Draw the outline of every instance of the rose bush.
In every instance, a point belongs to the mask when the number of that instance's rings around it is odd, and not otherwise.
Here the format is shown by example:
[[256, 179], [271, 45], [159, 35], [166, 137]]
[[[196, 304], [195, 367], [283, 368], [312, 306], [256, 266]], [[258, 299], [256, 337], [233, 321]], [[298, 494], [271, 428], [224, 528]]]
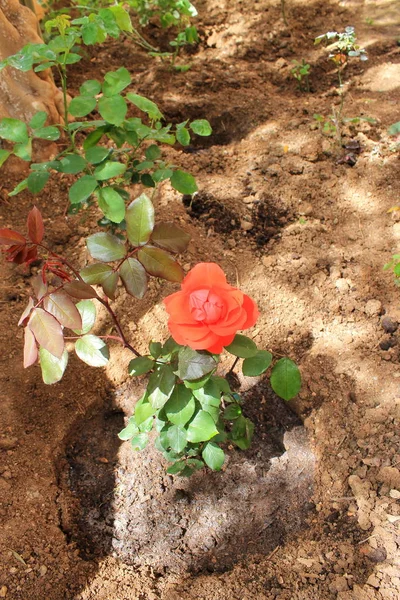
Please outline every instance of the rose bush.
[[221, 353], [224, 347], [229, 345], [233, 340], [237, 331], [249, 328], [255, 324], [259, 315], [257, 307], [253, 300], [238, 289], [228, 284], [224, 272], [216, 263], [199, 263], [190, 271], [181, 284], [181, 290], [163, 299], [169, 316], [168, 326], [171, 334], [177, 343], [188, 346], [196, 350], [205, 350], [217, 354]]

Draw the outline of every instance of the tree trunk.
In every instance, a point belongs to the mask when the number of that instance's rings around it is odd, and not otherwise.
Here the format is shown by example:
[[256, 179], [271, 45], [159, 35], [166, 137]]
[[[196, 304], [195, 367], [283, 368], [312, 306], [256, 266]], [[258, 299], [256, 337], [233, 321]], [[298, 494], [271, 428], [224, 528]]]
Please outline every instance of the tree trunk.
[[[55, 85], [50, 72], [46, 71], [37, 74], [32, 71], [24, 72], [7, 67], [0, 72], [0, 118], [7, 117], [17, 118], [27, 122], [37, 111], [46, 111], [49, 117], [48, 123], [59, 123], [63, 121], [63, 110], [62, 93]], [[28, 8], [22, 5], [16, 0], [0, 0], [0, 60], [16, 53], [25, 45], [29, 43], [43, 43], [38, 33], [38, 22], [34, 13]]]

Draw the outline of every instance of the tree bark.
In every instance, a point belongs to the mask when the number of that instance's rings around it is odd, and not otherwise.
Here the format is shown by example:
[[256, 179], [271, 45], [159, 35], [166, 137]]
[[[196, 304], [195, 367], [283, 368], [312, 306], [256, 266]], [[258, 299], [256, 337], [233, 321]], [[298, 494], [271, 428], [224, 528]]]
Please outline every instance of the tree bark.
[[[63, 103], [61, 91], [56, 87], [49, 71], [38, 73], [32, 71], [24, 72], [8, 67], [0, 71], [0, 118], [7, 117], [17, 118], [28, 122], [37, 111], [46, 111], [49, 123], [58, 123], [63, 122]], [[0, 0], [0, 60], [12, 55], [19, 51], [23, 46], [29, 43], [44, 43], [38, 33], [38, 22], [34, 13], [28, 8], [22, 5], [16, 0]]]

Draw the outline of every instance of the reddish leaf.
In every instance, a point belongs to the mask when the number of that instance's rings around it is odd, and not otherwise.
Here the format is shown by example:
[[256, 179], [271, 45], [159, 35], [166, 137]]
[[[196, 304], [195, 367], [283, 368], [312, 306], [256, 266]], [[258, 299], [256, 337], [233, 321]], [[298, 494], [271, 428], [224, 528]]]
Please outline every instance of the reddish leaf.
[[5, 245], [22, 244], [26, 244], [27, 241], [26, 238], [19, 233], [13, 230], [5, 228], [7, 229], [0, 229], [0, 244]]
[[35, 205], [34, 208], [29, 212], [27, 221], [27, 225], [28, 233], [29, 237], [33, 243], [38, 244], [42, 241], [44, 234], [44, 226], [42, 216], [38, 208]]
[[36, 339], [40, 346], [42, 346], [50, 353], [60, 359], [64, 350], [64, 342], [62, 329], [60, 324], [53, 315], [40, 308], [36, 308], [33, 312], [28, 324]]
[[37, 260], [38, 256], [37, 246], [31, 246], [27, 251], [25, 259], [25, 262], [27, 265]]
[[151, 236], [153, 242], [155, 242], [162, 247], [170, 251], [179, 253], [184, 251], [187, 247], [191, 238], [191, 236], [179, 227], [173, 223], [167, 223], [161, 222], [155, 226]]
[[74, 281], [66, 283], [64, 286], [64, 290], [71, 296], [75, 298], [82, 299], [89, 299], [98, 297], [96, 291], [89, 285], [83, 282], [78, 280], [74, 280]]
[[25, 323], [24, 323], [29, 316], [34, 305], [33, 299], [30, 296], [27, 306], [23, 312], [18, 322], [18, 326], [23, 325], [25, 325]]
[[62, 326], [67, 327], [70, 329], [82, 329], [82, 322], [80, 314], [70, 297], [64, 291], [58, 291], [51, 294], [44, 299], [44, 308], [58, 320]]
[[119, 273], [117, 272], [113, 272], [108, 275], [108, 276], [104, 278], [101, 284], [103, 290], [107, 297], [111, 299], [115, 299], [115, 294], [117, 285], [119, 278]]
[[165, 251], [151, 246], [146, 246], [138, 251], [138, 258], [141, 263], [149, 274], [174, 282], [178, 282], [182, 281], [184, 274], [181, 266]]
[[36, 298], [39, 300], [44, 296], [47, 292], [48, 287], [46, 283], [44, 283], [41, 275], [39, 274], [33, 278], [31, 284]]
[[38, 352], [35, 337], [30, 328], [26, 326], [25, 330], [24, 349], [24, 358], [23, 365], [25, 369], [30, 366], [36, 362], [38, 356]]
[[11, 245], [6, 251], [7, 257], [7, 261], [16, 263], [17, 264], [23, 264], [26, 260], [28, 253], [28, 249], [26, 245]]
[[119, 270], [122, 281], [127, 292], [131, 295], [139, 299], [143, 298], [147, 289], [147, 274], [144, 268], [139, 261], [133, 258], [129, 258], [123, 262]]

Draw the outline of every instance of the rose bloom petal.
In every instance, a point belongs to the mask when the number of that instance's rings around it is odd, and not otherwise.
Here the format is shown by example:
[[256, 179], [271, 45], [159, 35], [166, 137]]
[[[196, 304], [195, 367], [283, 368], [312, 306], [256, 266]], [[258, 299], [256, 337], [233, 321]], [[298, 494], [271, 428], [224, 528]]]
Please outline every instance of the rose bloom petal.
[[237, 331], [253, 326], [259, 315], [258, 308], [251, 298], [227, 283], [225, 274], [219, 266], [213, 263], [198, 263], [187, 275], [182, 282], [180, 291], [170, 295], [164, 301], [169, 317], [168, 326], [172, 336], [177, 343], [188, 346], [196, 350], [207, 350], [213, 353], [221, 353], [224, 347], [232, 342]]

